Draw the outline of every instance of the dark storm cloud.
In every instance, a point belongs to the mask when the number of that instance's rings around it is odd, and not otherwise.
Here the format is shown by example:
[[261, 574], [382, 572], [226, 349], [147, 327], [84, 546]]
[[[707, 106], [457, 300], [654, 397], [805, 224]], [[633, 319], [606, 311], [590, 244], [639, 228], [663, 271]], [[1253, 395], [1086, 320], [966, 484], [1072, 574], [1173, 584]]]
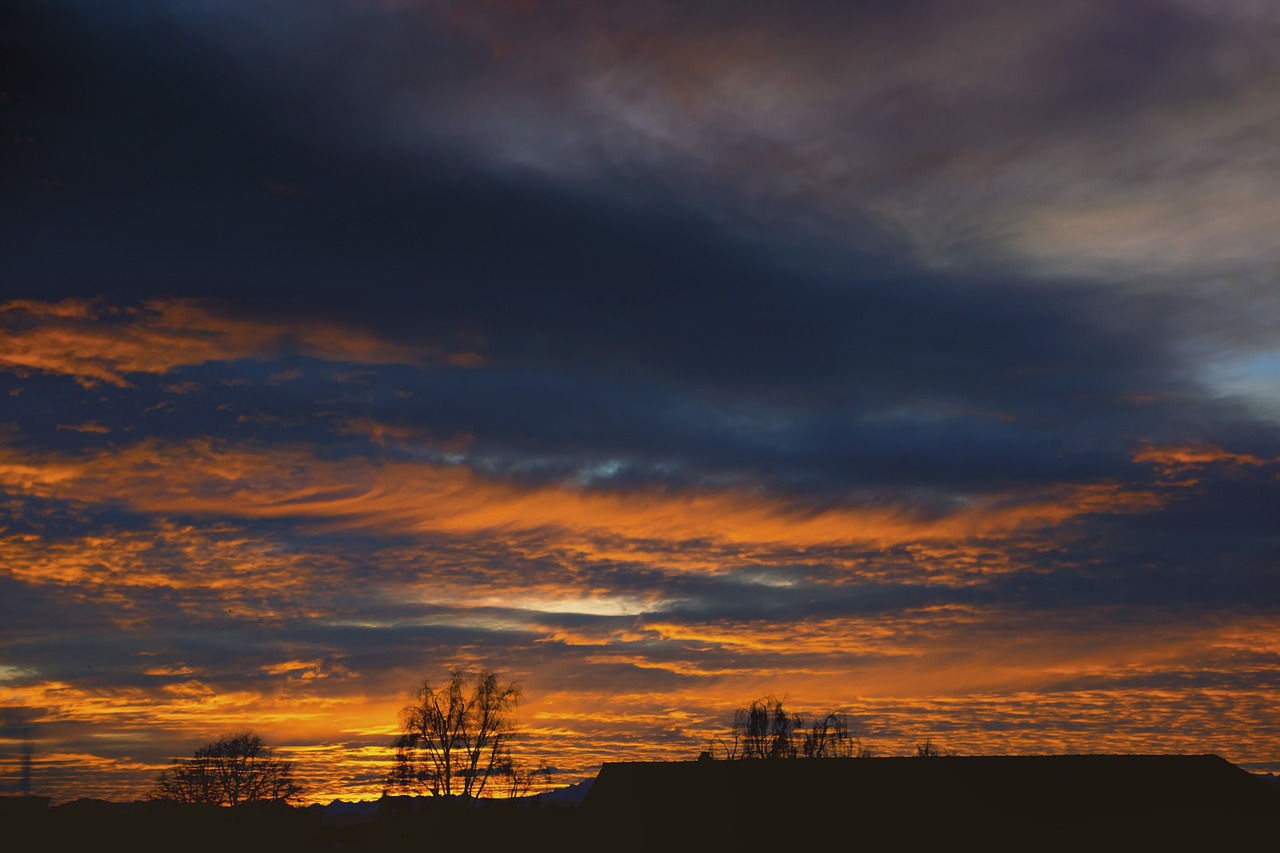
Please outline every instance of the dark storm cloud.
[[[505, 402], [456, 425], [493, 436], [495, 420], [521, 424], [529, 443], [566, 441], [566, 424], [596, 424], [609, 435], [633, 414], [608, 399], [645, 393], [644, 378], [775, 403], [823, 407], [826, 424], [807, 424], [796, 440], [830, 451], [829, 433], [848, 432], [864, 410], [895, 406], [974, 410], [1060, 427], [1067, 418], [1110, 433], [1133, 416], [1116, 398], [1186, 392], [1185, 367], [1165, 343], [1168, 300], [1128, 298], [1093, 288], [1028, 290], [1006, 275], [940, 275], [919, 270], [906, 255], [849, 253], [820, 274], [799, 268], [782, 246], [742, 239], [673, 196], [658, 196], [627, 179], [565, 190], [530, 176], [497, 175], [445, 148], [426, 149], [411, 171], [363, 166], [280, 117], [274, 86], [250, 87], [245, 70], [213, 51], [218, 19], [204, 35], [183, 17], [129, 7], [108, 17], [106, 34], [92, 29], [93, 16], [63, 24], [76, 34], [50, 60], [54, 82], [28, 99], [65, 100], [78, 125], [49, 127], [39, 147], [77, 176], [67, 193], [30, 185], [34, 167], [16, 169], [31, 202], [17, 226], [24, 248], [9, 264], [15, 292], [42, 293], [54, 282], [62, 292], [185, 293], [220, 297], [234, 310], [337, 315], [404, 340], [472, 334], [495, 363], [530, 364], [544, 373], [446, 377], [464, 392], [440, 411], [466, 410], [468, 396]], [[284, 49], [304, 64], [280, 68], [265, 54], [247, 60], [288, 79], [312, 80], [337, 30], [299, 28]], [[290, 152], [293, 181], [312, 188], [301, 198], [283, 198], [262, 188], [273, 151]], [[973, 443], [1009, 444], [999, 425], [970, 425]], [[927, 416], [909, 427], [937, 448], [930, 420], [947, 432], [955, 425]], [[322, 129], [349, 121], [318, 104], [309, 118]], [[74, 254], [40, 246], [47, 233], [78, 246]], [[884, 456], [899, 471], [915, 448]], [[104, 101], [84, 89], [90, 78], [113, 95]], [[575, 387], [585, 372], [598, 384]], [[1150, 432], [1150, 421], [1122, 432]], [[847, 413], [830, 421], [833, 405]]]

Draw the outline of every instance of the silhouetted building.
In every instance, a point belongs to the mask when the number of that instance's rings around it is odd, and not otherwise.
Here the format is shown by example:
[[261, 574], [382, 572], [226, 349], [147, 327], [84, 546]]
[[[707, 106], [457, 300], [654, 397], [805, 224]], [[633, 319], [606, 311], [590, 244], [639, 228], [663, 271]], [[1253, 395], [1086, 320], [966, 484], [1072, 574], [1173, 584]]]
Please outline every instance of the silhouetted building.
[[1146, 849], [1155, 843], [1200, 844], [1219, 850], [1226, 843], [1274, 842], [1280, 838], [1280, 795], [1256, 777], [1216, 756], [1065, 755], [797, 760], [703, 761], [605, 764], [583, 805], [604, 850], [735, 850], [852, 849], [874, 843], [876, 849], [920, 849], [962, 840], [1008, 849]]

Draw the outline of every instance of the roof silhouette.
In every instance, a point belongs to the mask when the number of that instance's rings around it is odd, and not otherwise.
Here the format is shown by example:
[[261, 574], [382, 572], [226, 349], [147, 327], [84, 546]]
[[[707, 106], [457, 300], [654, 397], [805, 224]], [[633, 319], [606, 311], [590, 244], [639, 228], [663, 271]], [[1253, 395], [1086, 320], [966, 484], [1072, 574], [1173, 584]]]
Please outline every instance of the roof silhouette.
[[1062, 755], [605, 763], [584, 804], [599, 831], [618, 836], [617, 849], [786, 849], [809, 843], [828, 846], [834, 834], [850, 842], [878, 841], [902, 850], [970, 836], [1007, 849], [1028, 843], [1097, 849], [1172, 840], [1214, 844], [1280, 837], [1280, 795], [1259, 779], [1215, 755]]

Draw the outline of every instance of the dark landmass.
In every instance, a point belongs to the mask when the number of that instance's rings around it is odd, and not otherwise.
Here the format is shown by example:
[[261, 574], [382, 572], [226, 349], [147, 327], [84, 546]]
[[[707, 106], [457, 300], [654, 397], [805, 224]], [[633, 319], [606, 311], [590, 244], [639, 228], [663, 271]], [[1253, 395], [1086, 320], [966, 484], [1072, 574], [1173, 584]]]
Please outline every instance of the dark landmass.
[[156, 802], [116, 803], [85, 799], [50, 807], [46, 797], [0, 797], [0, 843], [7, 849], [169, 851], [407, 851], [452, 847], [480, 849], [512, 846], [522, 850], [592, 851], [942, 849], [942, 845], [979, 843], [984, 849], [1129, 850], [1165, 845], [1180, 849], [1272, 844], [1280, 835], [1280, 786], [1274, 777], [1250, 774], [1214, 755], [1198, 756], [1042, 756], [606, 763], [597, 779], [520, 800], [396, 797], [293, 808], [283, 803], [255, 803], [229, 808]]
[[[838, 837], [837, 849], [942, 849], [957, 842], [978, 843], [985, 849], [1142, 850], [1169, 843], [1175, 849], [1226, 849], [1227, 845], [1267, 843], [1280, 837], [1280, 789], [1216, 756], [1067, 755], [833, 759], [814, 761], [708, 761], [673, 763], [624, 763], [604, 765], [584, 806], [600, 824], [631, 827], [611, 845], [619, 851], [660, 849], [670, 837], [683, 839], [684, 849], [789, 850]], [[634, 820], [635, 815], [663, 814], [663, 822]]]

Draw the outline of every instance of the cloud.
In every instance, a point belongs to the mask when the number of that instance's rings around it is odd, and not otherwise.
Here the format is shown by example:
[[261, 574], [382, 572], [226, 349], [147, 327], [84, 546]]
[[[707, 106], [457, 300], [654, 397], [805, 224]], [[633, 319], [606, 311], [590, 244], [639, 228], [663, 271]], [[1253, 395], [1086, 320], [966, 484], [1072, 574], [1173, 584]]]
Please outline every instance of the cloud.
[[0, 423], [0, 704], [28, 709], [40, 732], [40, 785], [57, 796], [142, 794], [160, 765], [226, 729], [254, 726], [300, 761], [319, 798], [378, 795], [397, 712], [416, 684], [452, 666], [493, 666], [526, 683], [524, 750], [584, 776], [603, 760], [689, 758], [726, 730], [736, 706], [775, 692], [806, 713], [848, 709], [873, 751], [900, 754], [927, 737], [957, 752], [1198, 751], [1265, 764], [1277, 736], [1268, 694], [1277, 666], [1275, 527], [1280, 452], [1270, 402], [1275, 324], [1275, 14], [1255, 2], [1015, 2], [582, 3], [358, 2], [56, 3], [24, 9], [1, 37], [12, 66], [3, 107], [15, 134], [3, 178]]
[[852, 503], [842, 506], [812, 506], [735, 487], [670, 494], [642, 488], [619, 492], [547, 485], [528, 488], [487, 477], [463, 466], [356, 457], [327, 463], [316, 458], [313, 448], [235, 449], [209, 441], [172, 446], [151, 440], [93, 455], [40, 457], [0, 450], [0, 484], [12, 492], [44, 499], [110, 504], [137, 512], [245, 518], [321, 519], [332, 527], [369, 526], [401, 531], [509, 534], [558, 529], [581, 547], [616, 536], [620, 543], [646, 541], [820, 545], [826, 543], [867, 543], [882, 548], [929, 538], [953, 539], [1009, 533], [1024, 527], [1051, 527], [1082, 513], [1151, 511], [1163, 502], [1155, 493], [1110, 485], [1052, 486], [1022, 494], [1012, 492], [967, 500], [944, 512], [922, 513], [907, 505]]
[[80, 424], [58, 424], [57, 429], [62, 430], [69, 430], [74, 432], [98, 434], [106, 434], [111, 432], [110, 428], [94, 421], [90, 421]]
[[1208, 464], [1225, 462], [1237, 465], [1264, 466], [1269, 462], [1251, 454], [1230, 453], [1214, 446], [1196, 447], [1148, 447], [1140, 451], [1134, 458], [1136, 462], [1161, 465], [1166, 476], [1172, 476], [1190, 469], [1200, 468]]
[[303, 321], [275, 322], [230, 316], [199, 300], [150, 300], [137, 307], [114, 307], [73, 299], [52, 303], [18, 300], [0, 304], [0, 313], [6, 333], [0, 351], [0, 366], [15, 372], [34, 371], [68, 375], [87, 386], [102, 382], [122, 387], [130, 385], [125, 376], [131, 373], [163, 374], [183, 366], [248, 358], [265, 359], [289, 352], [343, 362], [423, 365], [448, 361], [427, 347], [417, 348], [393, 344], [339, 325]]

